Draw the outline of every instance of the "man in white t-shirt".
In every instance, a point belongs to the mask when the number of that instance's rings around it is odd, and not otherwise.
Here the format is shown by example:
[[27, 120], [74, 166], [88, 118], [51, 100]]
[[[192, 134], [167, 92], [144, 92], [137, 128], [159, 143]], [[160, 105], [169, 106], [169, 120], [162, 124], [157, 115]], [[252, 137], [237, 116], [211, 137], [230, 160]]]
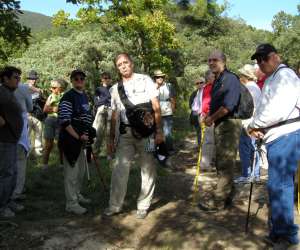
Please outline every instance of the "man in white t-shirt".
[[298, 232], [298, 227], [294, 222], [294, 178], [300, 157], [300, 80], [293, 70], [282, 64], [276, 49], [271, 44], [261, 44], [256, 48], [256, 52], [251, 57], [252, 60], [256, 59], [261, 70], [267, 76], [260, 100], [258, 104], [252, 121], [249, 126], [248, 131], [251, 135], [261, 139], [265, 142], [268, 154], [267, 155], [269, 165], [268, 172], [268, 191], [270, 203], [271, 223], [269, 238], [275, 245], [274, 250], [278, 246], [283, 247], [279, 249], [290, 249], [289, 245], [296, 245], [299, 243]]
[[154, 78], [156, 86], [159, 92], [159, 99], [161, 110], [162, 122], [163, 132], [165, 137], [167, 149], [169, 153], [175, 152], [174, 151], [172, 134], [173, 126], [173, 113], [175, 112], [176, 102], [176, 95], [175, 90], [171, 83], [169, 83], [165, 81], [166, 75], [160, 70], [155, 70], [154, 73]]
[[[133, 159], [136, 153], [139, 155], [139, 160], [135, 161], [140, 164], [142, 182], [137, 207], [137, 218], [143, 219], [147, 216], [147, 212], [150, 206], [155, 187], [156, 165], [152, 152], [146, 152], [147, 145], [151, 140], [148, 138], [136, 138], [132, 132], [129, 121], [126, 115], [126, 110], [119, 95], [118, 84], [115, 84], [111, 89], [111, 105], [112, 111], [110, 141], [110, 152], [116, 152], [111, 180], [111, 186], [109, 206], [104, 213], [107, 217], [120, 212], [125, 198], [130, 168]], [[115, 65], [121, 76], [125, 93], [129, 101], [134, 105], [151, 102], [154, 113], [154, 118], [156, 125], [156, 130], [154, 134], [154, 140], [155, 144], [159, 144], [163, 141], [163, 137], [160, 120], [161, 120], [160, 109], [158, 98], [158, 92], [154, 83], [149, 76], [132, 72], [134, 67], [132, 60], [128, 54], [122, 53], [117, 56], [115, 60]], [[115, 146], [116, 138], [116, 132], [120, 129], [120, 135], [118, 139], [117, 147]], [[122, 130], [119, 128], [121, 123]]]

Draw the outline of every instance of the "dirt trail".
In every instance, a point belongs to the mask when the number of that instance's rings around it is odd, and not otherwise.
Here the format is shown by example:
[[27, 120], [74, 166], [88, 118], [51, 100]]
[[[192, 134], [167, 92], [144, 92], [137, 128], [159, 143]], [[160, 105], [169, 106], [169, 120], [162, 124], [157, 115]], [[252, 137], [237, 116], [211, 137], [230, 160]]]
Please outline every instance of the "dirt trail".
[[[172, 159], [172, 169], [163, 170], [158, 180], [155, 198], [148, 217], [144, 220], [135, 219], [135, 208], [129, 205], [125, 205], [123, 213], [111, 218], [101, 217], [100, 212], [104, 209], [98, 210], [92, 205], [89, 213], [84, 216], [69, 216], [63, 212], [63, 202], [53, 210], [48, 211], [48, 216], [40, 216], [32, 211], [30, 216], [24, 216], [15, 221], [16, 225], [4, 222], [0, 222], [0, 249], [45, 249], [54, 250], [73, 249], [96, 250], [108, 249], [112, 250], [117, 249], [209, 249], [213, 250], [230, 249], [268, 249], [262, 239], [267, 233], [267, 208], [265, 202], [265, 189], [263, 184], [254, 186], [254, 197], [252, 207], [252, 215], [249, 234], [245, 235], [244, 230], [247, 207], [247, 198], [249, 190], [249, 185], [239, 186], [233, 208], [216, 213], [204, 213], [191, 204], [192, 198], [192, 185], [195, 174], [195, 168], [197, 153], [194, 148], [194, 139], [187, 137], [180, 147], [179, 151]], [[200, 199], [205, 199], [207, 193], [213, 189], [216, 182], [216, 172], [201, 172], [199, 179], [200, 183]]]

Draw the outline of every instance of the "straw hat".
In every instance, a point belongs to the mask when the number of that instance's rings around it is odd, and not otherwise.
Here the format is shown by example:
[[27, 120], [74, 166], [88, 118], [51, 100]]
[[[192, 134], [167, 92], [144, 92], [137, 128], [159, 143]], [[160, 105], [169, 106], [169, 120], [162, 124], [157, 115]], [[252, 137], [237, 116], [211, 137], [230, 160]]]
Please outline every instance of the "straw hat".
[[245, 76], [252, 80], [256, 80], [255, 69], [255, 67], [253, 65], [247, 64], [245, 65], [237, 71], [240, 73], [240, 74]]
[[162, 76], [163, 77], [167, 75], [165, 74], [160, 70], [155, 70], [154, 72], [154, 76]]

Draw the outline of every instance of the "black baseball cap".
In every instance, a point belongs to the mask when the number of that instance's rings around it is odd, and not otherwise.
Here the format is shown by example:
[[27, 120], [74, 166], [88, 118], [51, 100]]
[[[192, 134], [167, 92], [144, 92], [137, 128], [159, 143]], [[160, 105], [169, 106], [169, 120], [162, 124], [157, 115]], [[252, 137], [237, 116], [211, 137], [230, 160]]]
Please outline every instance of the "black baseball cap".
[[28, 72], [27, 79], [30, 80], [35, 80], [39, 79], [38, 74], [35, 70], [31, 70]]
[[277, 52], [277, 51], [273, 45], [266, 43], [265, 44], [261, 44], [256, 48], [256, 52], [251, 56], [251, 60], [252, 60], [256, 59], [260, 57], [264, 57], [268, 55], [272, 52], [278, 53]]
[[76, 69], [72, 71], [70, 75], [70, 79], [74, 79], [73, 78], [78, 75], [83, 75], [81, 76], [86, 77], [86, 74], [80, 69]]

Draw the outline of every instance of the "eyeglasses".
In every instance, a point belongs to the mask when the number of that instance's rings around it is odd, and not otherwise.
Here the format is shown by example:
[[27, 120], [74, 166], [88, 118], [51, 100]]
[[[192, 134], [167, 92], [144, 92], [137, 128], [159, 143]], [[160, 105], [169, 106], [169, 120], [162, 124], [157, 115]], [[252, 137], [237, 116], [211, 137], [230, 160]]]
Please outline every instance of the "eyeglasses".
[[78, 77], [74, 78], [74, 81], [84, 81], [86, 79], [83, 77]]
[[208, 62], [217, 62], [221, 60], [217, 58], [216, 58], [210, 58], [209, 57]]
[[202, 81], [200, 82], [196, 82], [195, 85], [205, 84], [204, 83], [203, 81]]

